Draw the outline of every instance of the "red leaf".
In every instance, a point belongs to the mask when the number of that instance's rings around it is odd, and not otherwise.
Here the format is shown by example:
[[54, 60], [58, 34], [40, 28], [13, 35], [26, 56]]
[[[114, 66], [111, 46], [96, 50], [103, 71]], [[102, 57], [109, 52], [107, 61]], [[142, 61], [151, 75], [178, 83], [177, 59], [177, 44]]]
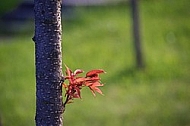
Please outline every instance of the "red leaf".
[[74, 87], [74, 88], [76, 92], [76, 93], [73, 94], [73, 97], [76, 98], [81, 98], [81, 94], [80, 96], [81, 92], [80, 94], [80, 88], [76, 87]]
[[100, 82], [94, 82], [96, 83], [92, 83], [92, 84], [88, 86], [92, 92], [94, 96], [96, 96], [95, 93], [95, 92], [99, 92], [98, 93], [103, 95], [102, 91], [97, 87], [102, 86], [104, 85], [99, 83]]
[[86, 80], [86, 78], [80, 77], [79, 77], [74, 80], [74, 84], [81, 84], [85, 82]]
[[86, 77], [95, 77], [99, 75], [97, 74], [104, 73], [105, 73], [105, 71], [101, 69], [94, 69], [96, 70], [92, 70], [86, 73]]
[[68, 77], [72, 77], [71, 76], [72, 71], [65, 65], [66, 69], [66, 75], [68, 75]]
[[78, 70], [75, 70], [73, 74], [74, 74], [74, 76], [78, 74], [85, 72], [84, 71], [80, 69], [76, 69]]
[[86, 77], [77, 77], [78, 74], [83, 73], [83, 70], [79, 69], [78, 69], [73, 72], [65, 65], [66, 69], [66, 73], [65, 80], [68, 80], [69, 82], [69, 84], [68, 85], [64, 83], [62, 85], [66, 90], [65, 97], [66, 95], [66, 100], [64, 104], [64, 105], [71, 102], [74, 98], [81, 98], [81, 91], [82, 87], [86, 86], [89, 87], [93, 95], [96, 96], [96, 92], [103, 95], [102, 91], [99, 88], [99, 87], [104, 85], [100, 83], [100, 81], [99, 74], [104, 73], [105, 73], [105, 71], [101, 69], [98, 69], [92, 70], [86, 73]]
[[62, 85], [65, 89], [68, 88], [68, 87], [64, 82]]

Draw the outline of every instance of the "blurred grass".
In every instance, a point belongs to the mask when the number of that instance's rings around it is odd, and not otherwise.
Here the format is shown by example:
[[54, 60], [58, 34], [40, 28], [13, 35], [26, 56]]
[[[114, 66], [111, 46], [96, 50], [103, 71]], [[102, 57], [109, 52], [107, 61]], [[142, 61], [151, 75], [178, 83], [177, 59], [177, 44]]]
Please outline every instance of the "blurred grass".
[[[190, 15], [189, 8], [190, 2], [187, 0], [176, 1], [178, 0], [142, 1], [141, 1], [140, 10], [141, 22], [142, 30], [141, 28], [144, 56], [146, 63], [146, 69], [140, 70], [136, 70], [135, 65], [132, 39], [131, 36], [131, 21], [129, 5], [123, 5], [99, 7], [77, 7], [76, 10], [78, 16], [75, 20], [63, 21], [63, 61], [72, 69], [80, 68], [86, 71], [97, 68], [101, 68], [107, 71], [107, 74], [101, 76], [103, 82], [105, 82], [105, 87], [102, 88], [104, 96], [99, 95], [94, 98], [89, 90], [83, 88], [82, 96], [82, 100], [75, 100], [73, 104], [67, 105], [64, 115], [64, 124], [67, 126], [116, 126], [122, 126], [126, 125], [131, 126], [186, 126], [190, 125], [190, 84], [190, 47], [189, 41], [190, 37]], [[0, 103], [0, 116], [4, 126], [34, 126], [35, 104], [34, 52], [34, 44], [31, 40], [32, 34], [28, 36], [19, 36], [12, 38], [0, 38]]]

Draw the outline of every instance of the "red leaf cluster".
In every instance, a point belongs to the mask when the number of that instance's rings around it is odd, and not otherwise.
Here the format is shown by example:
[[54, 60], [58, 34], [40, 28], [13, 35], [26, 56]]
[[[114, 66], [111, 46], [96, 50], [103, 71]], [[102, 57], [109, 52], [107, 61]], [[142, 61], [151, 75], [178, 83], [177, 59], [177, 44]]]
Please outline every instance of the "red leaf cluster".
[[101, 69], [97, 69], [87, 72], [85, 77], [79, 77], [78, 75], [84, 72], [83, 70], [79, 69], [78, 69], [73, 72], [65, 65], [66, 69], [66, 73], [65, 80], [68, 80], [69, 82], [69, 84], [65, 84], [65, 83], [62, 84], [66, 91], [65, 95], [66, 97], [65, 105], [66, 104], [72, 102], [73, 99], [76, 98], [81, 98], [81, 91], [82, 87], [89, 87], [89, 88], [94, 96], [96, 96], [95, 92], [97, 92], [101, 94], [103, 94], [101, 90], [98, 88], [101, 86], [103, 86], [103, 84], [101, 84], [99, 74], [104, 73], [105, 73], [105, 71]]

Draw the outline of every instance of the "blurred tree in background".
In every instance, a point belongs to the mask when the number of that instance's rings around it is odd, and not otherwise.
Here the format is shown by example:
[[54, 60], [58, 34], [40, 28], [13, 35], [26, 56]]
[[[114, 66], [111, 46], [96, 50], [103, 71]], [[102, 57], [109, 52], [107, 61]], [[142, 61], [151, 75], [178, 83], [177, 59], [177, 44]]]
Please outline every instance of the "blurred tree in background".
[[139, 5], [139, 0], [130, 0], [131, 4], [132, 11], [133, 27], [133, 38], [135, 50], [136, 58], [136, 64], [138, 68], [143, 68], [144, 66], [144, 61], [143, 56], [141, 43], [140, 32], [140, 28], [139, 23], [140, 25], [139, 14], [139, 9], [138, 5], [139, 7], [138, 3]]
[[21, 1], [22, 0], [1, 0], [0, 3], [1, 7], [0, 8], [0, 16], [10, 10], [16, 7]]

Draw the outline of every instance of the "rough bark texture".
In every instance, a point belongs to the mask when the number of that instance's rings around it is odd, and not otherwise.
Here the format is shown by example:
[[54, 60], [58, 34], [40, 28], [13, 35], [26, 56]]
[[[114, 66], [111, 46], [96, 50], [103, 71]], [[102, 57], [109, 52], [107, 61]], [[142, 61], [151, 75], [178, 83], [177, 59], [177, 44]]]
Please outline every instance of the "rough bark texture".
[[62, 126], [62, 114], [64, 110], [62, 99], [62, 88], [61, 84], [62, 76], [62, 64], [61, 41], [61, 32], [62, 34], [61, 27], [61, 0], [34, 0], [35, 22], [35, 34], [33, 39], [35, 43], [35, 54], [36, 76], [36, 117], [35, 115], [36, 126]]

